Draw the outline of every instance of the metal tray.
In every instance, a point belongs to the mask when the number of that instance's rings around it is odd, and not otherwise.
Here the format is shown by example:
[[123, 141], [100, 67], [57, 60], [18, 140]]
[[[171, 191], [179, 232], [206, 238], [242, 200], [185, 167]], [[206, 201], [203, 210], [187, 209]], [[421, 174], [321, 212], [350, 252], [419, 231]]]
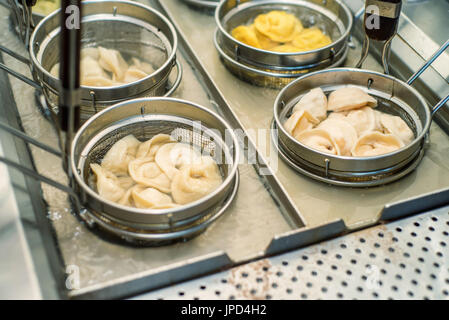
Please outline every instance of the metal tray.
[[[36, 184], [28, 191], [35, 197], [43, 197], [48, 207], [48, 212], [35, 208], [35, 213], [41, 218], [36, 228], [43, 228], [42, 223], [49, 226], [47, 245], [59, 256], [51, 258], [61, 295], [71, 298], [117, 298], [159, 287], [255, 259], [267, 255], [312, 243], [339, 234], [345, 230], [343, 223], [339, 221], [316, 228], [306, 228], [302, 217], [282, 188], [274, 175], [259, 176], [258, 172], [265, 166], [264, 160], [255, 153], [254, 163], [239, 165], [240, 185], [236, 199], [221, 217], [202, 234], [187, 242], [156, 248], [139, 247], [120, 242], [95, 229], [91, 230], [72, 214], [66, 195], [45, 184]], [[57, 137], [52, 125], [48, 122], [37, 107], [34, 90], [19, 80], [9, 77], [15, 100], [15, 106], [9, 106], [21, 121], [22, 126], [27, 134], [48, 145], [57, 145]], [[196, 102], [215, 111], [220, 111], [222, 102], [212, 97], [213, 93], [201, 85], [205, 80], [195, 67], [186, 49], [181, 46], [178, 52], [178, 58], [184, 66], [184, 79], [174, 96]], [[36, 171], [62, 183], [68, 183], [61, 167], [60, 159], [31, 146], [30, 149]], [[12, 32], [7, 19], [1, 19], [0, 26], [6, 31], [1, 37], [3, 45], [26, 56], [25, 47]], [[15, 70], [29, 74], [26, 66], [4, 55], [4, 62]], [[74, 285], [66, 282], [73, 271], [80, 280]], [[255, 150], [251, 142], [241, 142], [244, 150]], [[297, 230], [308, 231], [302, 237], [295, 237]], [[0, 7], [0, 12], [7, 16], [7, 10]], [[234, 119], [227, 119], [236, 127]]]
[[[399, 181], [383, 186], [361, 189], [338, 187], [315, 181], [295, 172], [288, 164], [276, 157], [270, 156], [274, 148], [267, 148], [270, 144], [269, 130], [273, 116], [273, 106], [278, 90], [253, 86], [233, 76], [221, 62], [212, 42], [203, 40], [212, 38], [216, 28], [213, 17], [191, 9], [176, 0], [159, 1], [166, 14], [174, 24], [181, 36], [195, 52], [197, 59], [211, 80], [212, 85], [226, 98], [226, 105], [229, 109], [222, 112], [232, 113], [249, 133], [253, 132], [257, 129], [267, 129], [264, 139], [254, 137], [258, 149], [265, 157], [274, 160], [270, 165], [289, 196], [298, 208], [305, 220], [307, 226], [315, 226], [342, 218], [348, 228], [353, 230], [370, 226], [384, 219], [396, 209], [395, 203], [404, 203], [427, 194], [437, 193], [443, 189], [449, 189], [449, 166], [445, 160], [449, 155], [449, 138], [438, 125], [432, 123], [430, 138], [431, 144], [419, 167], [413, 172]], [[361, 51], [360, 42], [353, 36], [345, 66], [354, 66], [358, 60]], [[381, 66], [372, 55], [365, 61], [364, 68], [382, 72]], [[399, 43], [404, 46], [403, 40], [399, 37], [393, 42], [393, 49], [397, 48]], [[355, 20], [356, 32], [361, 25], [360, 20]]]
[[[446, 190], [435, 191], [449, 186], [449, 168], [443, 160], [449, 156], [449, 150], [444, 148], [449, 139], [437, 126], [433, 125], [431, 137], [434, 143], [417, 171], [399, 182], [385, 187], [357, 190], [333, 187], [313, 181], [294, 172], [280, 159], [264, 149], [270, 146], [269, 127], [272, 117], [273, 104], [277, 91], [252, 86], [233, 77], [220, 62], [212, 42], [215, 25], [213, 17], [176, 0], [152, 1], [140, 1], [164, 11], [174, 23], [180, 36], [179, 58], [184, 66], [184, 80], [174, 96], [196, 102], [221, 113], [234, 128], [240, 129], [250, 137], [241, 142], [246, 153], [255, 151], [254, 163], [240, 166], [241, 185], [236, 200], [223, 216], [205, 232], [191, 241], [158, 248], [133, 247], [116, 241], [101, 233], [91, 231], [70, 212], [66, 195], [42, 184], [43, 197], [48, 205], [48, 212], [35, 209], [35, 213], [41, 218], [34, 228], [47, 230], [47, 248], [60, 294], [72, 298], [119, 298], [158, 288], [251, 261], [325, 240], [348, 231], [377, 223], [380, 218], [393, 219], [414, 211], [409, 209], [417, 204], [426, 205], [420, 196], [425, 192], [434, 205], [448, 198]], [[55, 146], [56, 134], [36, 106], [33, 89], [10, 77], [18, 113], [26, 133], [45, 143]], [[66, 184], [59, 159], [32, 147], [31, 151], [35, 166], [40, 173]], [[0, 37], [2, 44], [25, 55], [24, 46], [8, 27], [8, 19], [2, 18], [0, 25], [6, 31]], [[352, 65], [358, 57], [360, 46], [354, 39], [355, 49], [350, 50], [347, 65]], [[26, 67], [4, 55], [5, 63], [17, 70], [24, 72]], [[74, 275], [79, 276], [79, 286], [74, 288], [66, 281]], [[34, 183], [34, 189], [28, 190], [35, 198], [41, 195], [39, 185]], [[380, 71], [380, 66], [371, 58], [367, 67]], [[256, 129], [266, 129], [266, 135], [258, 136]], [[0, 13], [7, 17], [5, 9], [0, 7]]]

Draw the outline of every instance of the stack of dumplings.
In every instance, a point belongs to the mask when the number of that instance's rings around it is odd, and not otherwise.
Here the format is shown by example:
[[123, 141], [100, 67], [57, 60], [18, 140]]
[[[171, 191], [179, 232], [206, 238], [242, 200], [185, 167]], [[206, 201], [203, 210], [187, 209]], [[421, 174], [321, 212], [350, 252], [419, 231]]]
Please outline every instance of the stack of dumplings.
[[159, 134], [147, 141], [141, 142], [132, 135], [126, 136], [115, 143], [106, 154], [100, 164], [94, 163], [90, 165], [95, 177], [94, 188], [102, 198], [126, 206], [144, 209], [165, 209], [174, 208], [197, 200], [209, 194], [219, 187], [222, 182], [222, 178], [216, 162], [209, 156], [205, 156], [188, 144], [175, 142], [169, 135]]
[[[116, 86], [134, 82], [146, 77], [155, 71], [151, 65], [134, 57], [129, 62], [125, 61], [120, 52], [113, 49], [108, 49], [101, 47], [90, 47], [81, 49], [80, 76], [80, 84], [84, 86], [95, 87], [105, 87]], [[57, 63], [51, 68], [50, 73], [55, 77], [59, 77], [59, 63]]]
[[381, 155], [392, 152], [412, 142], [414, 138], [414, 133], [400, 117], [381, 112], [374, 109], [377, 105], [377, 100], [358, 87], [345, 87], [334, 91], [327, 97], [319, 86], [305, 94], [293, 108], [293, 113], [284, 124], [284, 128], [297, 140], [307, 146], [325, 153], [342, 156], [364, 157]]
[[233, 37], [242, 42], [253, 47], [266, 50], [278, 52], [297, 52], [313, 50], [323, 47], [331, 43], [330, 37], [326, 35], [319, 29], [315, 27], [309, 28], [304, 28], [300, 20], [293, 15], [284, 11], [271, 11], [265, 14], [260, 14], [254, 19], [254, 23], [250, 25], [241, 25], [233, 29], [231, 33]]

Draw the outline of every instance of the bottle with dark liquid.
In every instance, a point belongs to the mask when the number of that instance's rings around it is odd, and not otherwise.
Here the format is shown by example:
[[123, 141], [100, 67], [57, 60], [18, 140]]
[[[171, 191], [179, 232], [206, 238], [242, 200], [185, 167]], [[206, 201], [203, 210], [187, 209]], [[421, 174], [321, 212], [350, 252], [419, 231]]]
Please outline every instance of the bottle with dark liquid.
[[385, 41], [392, 37], [396, 32], [400, 15], [402, 3], [402, 0], [366, 0], [365, 9], [365, 17], [364, 21], [365, 31], [367, 35], [370, 39], [381, 41]]

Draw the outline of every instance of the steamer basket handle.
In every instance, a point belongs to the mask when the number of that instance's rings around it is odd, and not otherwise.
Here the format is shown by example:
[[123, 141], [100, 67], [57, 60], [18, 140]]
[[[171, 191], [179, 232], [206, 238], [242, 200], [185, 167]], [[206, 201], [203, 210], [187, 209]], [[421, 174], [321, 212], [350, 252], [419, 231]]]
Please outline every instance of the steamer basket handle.
[[[75, 210], [79, 213], [82, 207], [80, 200], [77, 194], [71, 188], [42, 175], [41, 175], [34, 171], [5, 157], [0, 157], [0, 161], [18, 170], [23, 174], [31, 177], [37, 180], [50, 185], [68, 194], [72, 199], [75, 206]], [[61, 158], [63, 154], [59, 151], [30, 137], [24, 133], [0, 121], [0, 129], [8, 132], [16, 137], [34, 145], [41, 149], [53, 154]]]
[[[411, 85], [415, 80], [419, 78], [422, 73], [449, 47], [449, 38], [429, 59], [428, 61], [427, 61], [408, 79], [407, 84]], [[434, 107], [431, 112], [431, 116], [433, 117], [440, 108], [446, 104], [449, 100], [449, 95], [447, 95], [447, 96], [438, 102]]]
[[[25, 76], [18, 72], [13, 70], [5, 65], [4, 63], [0, 63], [0, 69], [2, 69], [10, 74], [15, 77], [31, 86], [40, 91], [42, 91], [42, 88], [40, 84], [34, 80], [31, 79]], [[31, 70], [31, 64], [29, 60], [21, 55], [12, 51], [5, 47], [1, 45], [0, 46], [0, 51], [1, 51], [7, 54], [17, 60], [27, 65]]]
[[5, 131], [20, 139], [21, 139], [38, 147], [43, 150], [55, 155], [59, 157], [62, 157], [62, 153], [59, 151], [50, 146], [46, 145], [35, 139], [30, 137], [24, 133], [0, 121], [0, 129]]
[[431, 113], [432, 118], [440, 108], [446, 104], [449, 100], [449, 95], [447, 95], [447, 96], [438, 102], [432, 110]]
[[428, 61], [427, 61], [408, 79], [407, 84], [411, 85], [417, 78], [419, 78], [422, 73], [439, 57], [449, 46], [449, 38], [429, 59]]
[[23, 174], [29, 176], [38, 181], [45, 183], [58, 189], [68, 194], [71, 198], [73, 202], [75, 207], [76, 213], [80, 213], [83, 207], [81, 204], [79, 197], [73, 189], [60, 183], [53, 180], [45, 176], [41, 175], [34, 171], [24, 166], [4, 157], [0, 157], [0, 162], [4, 163], [8, 166], [12, 167], [19, 171]]
[[164, 95], [164, 97], [168, 97], [172, 95], [174, 92], [179, 86], [182, 79], [183, 71], [183, 69], [181, 64], [177, 59], [176, 61], [177, 77], [174, 83], [173, 84]]

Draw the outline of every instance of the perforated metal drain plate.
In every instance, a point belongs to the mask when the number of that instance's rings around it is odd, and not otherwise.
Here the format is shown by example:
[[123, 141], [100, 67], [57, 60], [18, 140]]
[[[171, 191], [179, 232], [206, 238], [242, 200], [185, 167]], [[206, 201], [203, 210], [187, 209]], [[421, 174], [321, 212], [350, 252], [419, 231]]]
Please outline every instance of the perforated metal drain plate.
[[398, 221], [357, 232], [320, 244], [312, 246], [275, 257], [250, 263], [219, 273], [135, 297], [137, 299], [449, 299], [449, 206]]

